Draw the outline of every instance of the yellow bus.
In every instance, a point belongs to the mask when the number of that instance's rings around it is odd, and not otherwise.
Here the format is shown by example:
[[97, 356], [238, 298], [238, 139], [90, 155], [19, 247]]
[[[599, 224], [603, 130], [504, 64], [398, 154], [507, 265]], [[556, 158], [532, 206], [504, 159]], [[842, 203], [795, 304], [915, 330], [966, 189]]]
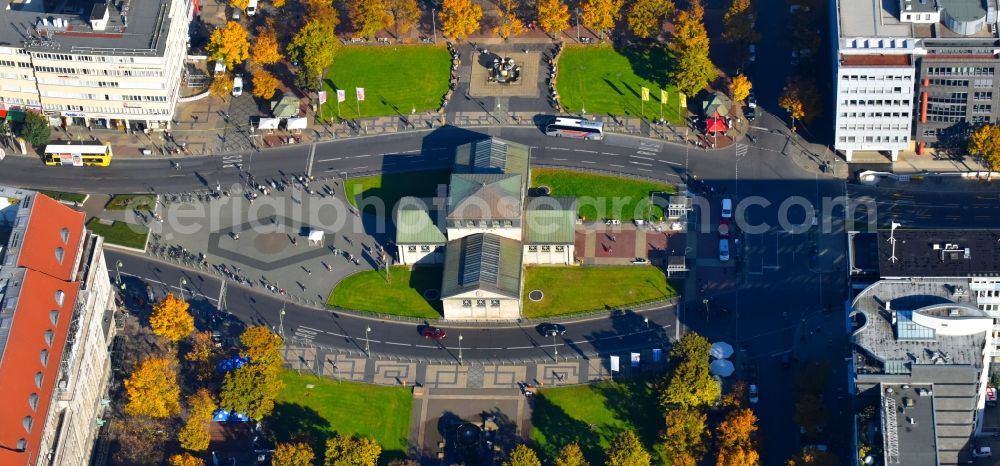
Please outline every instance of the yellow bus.
[[105, 167], [110, 164], [113, 156], [110, 144], [79, 144], [66, 143], [62, 144], [50, 144], [46, 146], [43, 157], [44, 164], [51, 166], [98, 166]]

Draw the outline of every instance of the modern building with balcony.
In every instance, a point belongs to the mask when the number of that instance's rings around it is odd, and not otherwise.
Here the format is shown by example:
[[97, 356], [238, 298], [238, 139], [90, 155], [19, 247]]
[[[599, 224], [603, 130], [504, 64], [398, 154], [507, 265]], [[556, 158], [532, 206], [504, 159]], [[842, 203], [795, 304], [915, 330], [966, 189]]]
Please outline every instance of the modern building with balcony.
[[192, 0], [146, 0], [58, 2], [0, 0], [4, 21], [0, 29], [0, 110], [39, 111], [48, 116], [53, 125], [130, 130], [169, 129], [179, 95], [181, 80], [189, 42], [189, 27], [195, 6]]
[[919, 154], [930, 150], [960, 147], [971, 128], [978, 124], [996, 121], [1000, 113], [1000, 84], [995, 76], [1000, 64], [1000, 38], [997, 33], [997, 0], [837, 0], [833, 5], [834, 87], [835, 149], [843, 153], [848, 163], [858, 151], [887, 153], [894, 162], [901, 151], [914, 151]]
[[88, 464], [99, 427], [103, 422], [100, 417], [106, 403], [105, 395], [110, 373], [109, 348], [115, 334], [115, 299], [103, 253], [103, 239], [90, 233], [84, 226], [85, 215], [41, 194], [16, 188], [0, 187], [0, 384], [4, 397], [4, 408], [0, 413], [0, 464], [13, 466], [74, 465]]

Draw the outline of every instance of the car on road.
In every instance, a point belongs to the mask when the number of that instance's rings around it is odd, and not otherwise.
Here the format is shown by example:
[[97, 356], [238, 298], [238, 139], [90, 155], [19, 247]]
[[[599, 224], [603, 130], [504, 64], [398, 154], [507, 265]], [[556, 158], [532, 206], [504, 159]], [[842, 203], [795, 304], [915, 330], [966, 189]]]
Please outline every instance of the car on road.
[[719, 246], [719, 260], [723, 262], [729, 261], [730, 257], [729, 244], [729, 239], [720, 239]]
[[729, 238], [732, 232], [731, 230], [732, 228], [731, 219], [727, 218], [723, 218], [720, 222], [718, 229], [719, 234], [720, 238]]
[[721, 218], [726, 219], [732, 218], [733, 206], [732, 199], [728, 198], [724, 198], [721, 204], [722, 208], [721, 213]]
[[756, 384], [749, 384], [749, 401], [752, 405], [758, 403], [759, 399], [759, 395], [758, 388]]
[[754, 110], [757, 106], [757, 102], [755, 94], [752, 90], [748, 94], [746, 101], [748, 107]]
[[233, 83], [232, 96], [238, 97], [238, 96], [242, 95], [243, 89], [243, 80], [241, 76], [238, 75], [234, 77]]
[[755, 107], [750, 107], [748, 106], [743, 109], [743, 114], [746, 119], [750, 122], [753, 122], [756, 118], [756, 112]]
[[756, 48], [755, 44], [750, 44], [748, 48], [748, 62], [752, 62], [756, 61]]
[[554, 323], [542, 323], [537, 326], [538, 332], [543, 335], [547, 337], [564, 335], [566, 331], [566, 327], [560, 324]]
[[424, 326], [421, 331], [421, 334], [424, 338], [432, 340], [441, 340], [445, 339], [447, 335], [445, 330], [441, 328], [432, 326]]
[[976, 448], [972, 452], [972, 456], [975, 458], [988, 458], [992, 456], [991, 447], [981, 446]]

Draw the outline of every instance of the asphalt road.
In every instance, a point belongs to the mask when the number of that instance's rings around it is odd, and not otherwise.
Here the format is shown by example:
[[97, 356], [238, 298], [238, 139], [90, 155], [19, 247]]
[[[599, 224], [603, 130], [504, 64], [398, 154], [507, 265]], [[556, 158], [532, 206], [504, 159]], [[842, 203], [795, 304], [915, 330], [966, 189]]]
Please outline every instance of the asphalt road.
[[[674, 307], [635, 313], [626, 313], [612, 317], [566, 323], [567, 333], [555, 339], [541, 336], [532, 324], [482, 328], [443, 326], [448, 336], [439, 342], [425, 339], [420, 334], [418, 324], [390, 321], [314, 309], [284, 302], [285, 314], [283, 320], [278, 317], [284, 303], [280, 296], [257, 288], [227, 286], [225, 297], [226, 311], [244, 323], [268, 325], [298, 339], [362, 354], [365, 350], [366, 328], [372, 328], [367, 337], [371, 353], [396, 358], [407, 358], [417, 361], [458, 361], [458, 337], [461, 333], [463, 358], [467, 361], [519, 362], [552, 360], [558, 358], [595, 356], [663, 345], [666, 339], [673, 339], [678, 329]], [[120, 260], [123, 279], [134, 297], [144, 297], [143, 284], [148, 282], [157, 300], [168, 291], [178, 294], [184, 279], [183, 294], [201, 317], [206, 317], [207, 308], [216, 306], [220, 299], [220, 277], [168, 264], [151, 262], [147, 257], [106, 249], [106, 259], [113, 269]]]

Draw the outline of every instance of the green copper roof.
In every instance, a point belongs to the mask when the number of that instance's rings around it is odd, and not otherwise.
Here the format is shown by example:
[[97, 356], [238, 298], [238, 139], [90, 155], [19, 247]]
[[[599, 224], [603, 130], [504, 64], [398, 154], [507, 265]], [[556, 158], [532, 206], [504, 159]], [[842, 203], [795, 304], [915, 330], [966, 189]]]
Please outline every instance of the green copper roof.
[[427, 209], [427, 204], [415, 197], [405, 197], [400, 200], [395, 217], [396, 239], [396, 244], [444, 244], [447, 240], [445, 234], [440, 227], [435, 224], [432, 212]]
[[536, 197], [528, 199], [524, 225], [524, 243], [529, 244], [573, 244], [575, 240], [575, 228], [577, 216], [576, 199], [569, 197]]
[[527, 178], [530, 152], [530, 147], [498, 138], [490, 138], [462, 145], [456, 148], [456, 153], [454, 169], [454, 173], [496, 173], [517, 174], [521, 175], [523, 180]]
[[520, 218], [522, 180], [520, 175], [502, 174], [453, 174], [451, 177], [448, 197], [449, 219], [505, 219]]
[[517, 299], [520, 292], [522, 248], [520, 242], [491, 234], [473, 234], [447, 243], [441, 291], [442, 297], [446, 298], [471, 291], [480, 290]]

